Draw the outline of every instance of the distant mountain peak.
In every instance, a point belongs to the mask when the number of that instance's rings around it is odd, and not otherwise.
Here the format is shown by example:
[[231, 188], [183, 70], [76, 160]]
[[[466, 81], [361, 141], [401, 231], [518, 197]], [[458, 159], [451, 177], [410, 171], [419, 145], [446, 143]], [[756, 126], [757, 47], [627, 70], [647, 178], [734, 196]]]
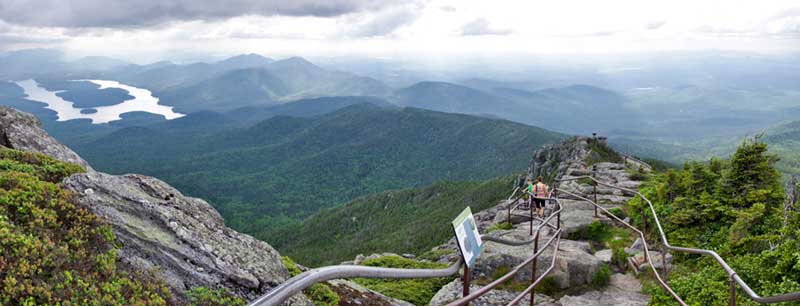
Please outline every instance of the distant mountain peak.
[[244, 68], [264, 66], [274, 62], [274, 60], [254, 53], [248, 54], [243, 54], [231, 57], [224, 60], [218, 62], [217, 64], [230, 68]]
[[276, 61], [270, 65], [273, 66], [283, 66], [287, 67], [291, 66], [296, 67], [308, 67], [316, 69], [321, 69], [321, 68], [302, 57], [296, 56], [288, 58], [281, 60]]

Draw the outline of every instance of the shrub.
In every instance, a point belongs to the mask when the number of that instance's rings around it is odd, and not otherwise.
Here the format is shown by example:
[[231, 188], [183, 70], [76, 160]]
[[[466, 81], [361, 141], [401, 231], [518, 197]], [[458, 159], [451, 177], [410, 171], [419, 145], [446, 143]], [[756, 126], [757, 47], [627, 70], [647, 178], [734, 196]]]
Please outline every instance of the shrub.
[[[316, 305], [321, 306], [334, 306], [339, 305], [339, 296], [327, 285], [323, 283], [316, 283], [302, 292]], [[291, 277], [294, 277], [302, 272], [293, 260], [287, 256], [282, 256], [281, 258], [282, 262], [287, 269]]]
[[[445, 278], [422, 279], [389, 280], [375, 279], [355, 279], [356, 282], [370, 289], [381, 293], [387, 296], [406, 301], [419, 306], [427, 305], [436, 293], [445, 285], [454, 279], [454, 277], [443, 277]], [[387, 256], [364, 261], [363, 265], [369, 266], [412, 269], [438, 269], [447, 267], [446, 264], [417, 261], [396, 256]]]
[[589, 165], [600, 162], [604, 162], [623, 163], [623, 158], [619, 154], [607, 145], [601, 142], [597, 141], [589, 141], [589, 148], [591, 152], [587, 161]]
[[617, 249], [612, 249], [612, 256], [611, 263], [618, 267], [618, 268], [623, 269], [627, 266], [627, 261], [628, 255], [624, 250], [623, 248], [615, 248]]
[[215, 290], [200, 286], [202, 287], [196, 287], [187, 292], [187, 298], [188, 296], [190, 306], [242, 306], [246, 304], [245, 301], [229, 293], [223, 288]]
[[513, 226], [511, 223], [505, 222], [501, 222], [503, 223], [496, 223], [486, 230], [486, 233], [489, 233], [496, 230], [509, 230], [513, 228]]
[[588, 240], [597, 242], [601, 242], [606, 240], [611, 237], [611, 232], [608, 226], [603, 223], [598, 221], [594, 221], [584, 228], [580, 230], [569, 235], [569, 238], [573, 240]]
[[556, 280], [554, 276], [545, 276], [542, 280], [536, 287], [536, 292], [539, 293], [551, 296], [560, 291], [561, 289]]
[[597, 288], [605, 287], [610, 282], [611, 271], [607, 265], [603, 264], [593, 276], [590, 284], [594, 287]]
[[614, 208], [609, 209], [609, 212], [615, 216], [620, 219], [625, 219], [626, 215], [622, 209], [618, 207], [614, 207]]
[[0, 289], [0, 305], [83, 305], [91, 302], [100, 305], [165, 305], [172, 302], [172, 297], [164, 282], [155, 278], [146, 271], [126, 271], [118, 264], [115, 246], [116, 238], [110, 227], [85, 208], [78, 206], [72, 193], [62, 188], [60, 182], [65, 177], [85, 170], [79, 166], [61, 162], [43, 155], [0, 148], [0, 276], [4, 285]]

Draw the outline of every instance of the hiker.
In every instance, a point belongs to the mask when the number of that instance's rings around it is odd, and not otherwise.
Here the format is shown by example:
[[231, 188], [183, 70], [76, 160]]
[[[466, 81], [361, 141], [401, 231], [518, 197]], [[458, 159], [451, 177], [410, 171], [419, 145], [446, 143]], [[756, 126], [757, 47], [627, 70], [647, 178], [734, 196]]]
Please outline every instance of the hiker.
[[548, 197], [548, 186], [541, 181], [543, 180], [542, 176], [538, 176], [536, 185], [530, 185], [529, 190], [534, 196], [534, 202], [537, 209], [537, 214], [540, 218], [544, 218], [545, 216], [544, 210], [546, 198]]

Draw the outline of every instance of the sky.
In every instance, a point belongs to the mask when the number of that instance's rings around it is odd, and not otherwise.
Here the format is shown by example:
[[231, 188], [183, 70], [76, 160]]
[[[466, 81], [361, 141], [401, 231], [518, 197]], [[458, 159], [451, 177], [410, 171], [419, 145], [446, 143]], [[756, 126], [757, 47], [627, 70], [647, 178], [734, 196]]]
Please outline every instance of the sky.
[[724, 50], [763, 53], [800, 53], [800, 0], [719, 1], [683, 0], [656, 1], [634, 0], [581, 1], [571, 0], [547, 1], [397, 0], [294, 0], [290, 1], [212, 0], [0, 0], [0, 51], [30, 48], [58, 48], [75, 55], [109, 55], [142, 62], [200, 54], [223, 56], [245, 53], [256, 53], [276, 57], [297, 55], [310, 57], [363, 56], [375, 57], [448, 58], [479, 55], [494, 57], [522, 54], [597, 54], [694, 50]]

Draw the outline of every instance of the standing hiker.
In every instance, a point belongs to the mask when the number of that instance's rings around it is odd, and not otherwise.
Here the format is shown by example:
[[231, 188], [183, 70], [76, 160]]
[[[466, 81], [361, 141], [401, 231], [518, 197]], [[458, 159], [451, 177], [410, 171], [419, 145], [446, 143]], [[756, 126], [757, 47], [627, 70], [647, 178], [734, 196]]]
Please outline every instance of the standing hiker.
[[534, 196], [534, 202], [537, 209], [537, 214], [540, 218], [544, 218], [545, 216], [544, 210], [546, 198], [548, 197], [548, 186], [542, 182], [542, 176], [538, 176], [536, 185], [530, 185], [530, 191]]

